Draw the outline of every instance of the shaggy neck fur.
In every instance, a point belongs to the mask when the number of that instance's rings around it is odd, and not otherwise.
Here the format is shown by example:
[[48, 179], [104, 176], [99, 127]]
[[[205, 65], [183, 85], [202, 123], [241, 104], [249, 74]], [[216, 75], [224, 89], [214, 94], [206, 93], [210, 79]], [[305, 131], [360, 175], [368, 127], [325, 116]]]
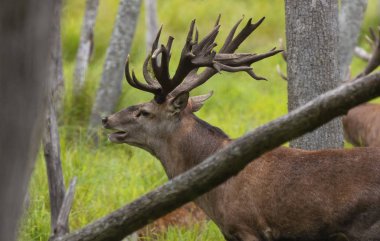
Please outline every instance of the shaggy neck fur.
[[160, 145], [155, 148], [154, 152], [156, 156], [162, 163], [169, 178], [172, 178], [186, 171], [204, 160], [227, 144], [230, 140], [228, 136], [223, 131], [216, 127], [210, 125], [204, 121], [198, 118], [195, 115], [191, 114], [182, 117], [178, 124], [165, 138], [166, 140], [159, 140]]

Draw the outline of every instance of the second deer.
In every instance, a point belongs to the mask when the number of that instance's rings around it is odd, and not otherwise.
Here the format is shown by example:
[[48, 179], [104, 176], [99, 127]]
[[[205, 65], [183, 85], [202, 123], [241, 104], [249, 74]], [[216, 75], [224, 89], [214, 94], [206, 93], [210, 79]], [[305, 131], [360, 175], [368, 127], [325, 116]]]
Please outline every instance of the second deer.
[[[361, 146], [380, 147], [380, 104], [372, 103], [366, 103], [353, 108], [342, 119], [344, 130], [346, 140], [356, 146]], [[368, 64], [363, 72], [357, 76], [357, 78], [368, 74], [378, 67], [380, 64], [380, 34], [375, 34], [371, 28], [370, 33], [370, 38], [367, 39], [371, 42], [372, 48], [372, 53], [369, 57]]]
[[[194, 201], [218, 226], [227, 241], [289, 240], [333, 240], [339, 238], [351, 240], [380, 240], [380, 149], [370, 148], [362, 148], [346, 150], [333, 150], [307, 151], [283, 147], [280, 147], [263, 155], [249, 164], [237, 175]], [[178, 67], [172, 78], [169, 72], [169, 63], [173, 38], [169, 37], [167, 45], [159, 45], [159, 33], [153, 45], [151, 54], [144, 63], [143, 72], [146, 83], [139, 82], [134, 73], [130, 74], [128, 59], [126, 65], [126, 79], [131, 86], [154, 95], [153, 101], [131, 106], [103, 119], [104, 127], [116, 131], [109, 135], [109, 141], [116, 143], [124, 143], [144, 149], [160, 160], [170, 179], [190, 169], [221, 149], [229, 145], [232, 141], [222, 130], [203, 121], [194, 114], [211, 95], [189, 97], [189, 92], [206, 81], [220, 71], [236, 72], [244, 71], [256, 79], [264, 79], [255, 74], [250, 66], [253, 63], [274, 55], [281, 51], [273, 50], [263, 54], [234, 53], [243, 41], [262, 23], [262, 19], [253, 25], [250, 19], [246, 25], [235, 37], [235, 32], [241, 20], [234, 26], [219, 51], [214, 51], [216, 37], [219, 30], [219, 21], [208, 35], [199, 41], [197, 31], [194, 38], [194, 20], [192, 23], [183, 49]], [[198, 74], [200, 67], [206, 68]], [[151, 65], [152, 73], [148, 70]]]

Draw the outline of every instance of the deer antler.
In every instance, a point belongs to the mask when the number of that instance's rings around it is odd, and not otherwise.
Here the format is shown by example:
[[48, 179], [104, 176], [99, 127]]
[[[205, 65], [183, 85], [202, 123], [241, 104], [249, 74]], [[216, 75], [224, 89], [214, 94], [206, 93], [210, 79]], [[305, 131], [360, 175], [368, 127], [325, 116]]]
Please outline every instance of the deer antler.
[[[260, 19], [257, 23], [252, 24], [252, 19], [250, 19], [245, 27], [234, 37], [236, 30], [242, 19], [237, 22], [228, 35], [218, 54], [213, 50], [216, 45], [215, 40], [219, 32], [220, 24], [219, 26], [220, 14], [214, 27], [202, 40], [198, 42], [198, 32], [196, 29], [194, 38], [195, 20], [191, 22], [190, 27], [177, 69], [173, 77], [170, 77], [169, 66], [173, 37], [169, 37], [168, 41], [166, 46], [162, 45], [158, 46], [162, 27], [160, 29], [152, 46], [151, 52], [146, 59], [143, 66], [143, 73], [146, 84], [138, 81], [133, 71], [131, 76], [129, 70], [129, 57], [127, 60], [125, 71], [126, 79], [131, 86], [144, 91], [149, 92], [154, 94], [156, 103], [163, 103], [168, 95], [174, 96], [180, 92], [185, 91], [190, 91], [196, 87], [204, 83], [216, 73], [222, 71], [232, 72], [245, 71], [254, 79], [260, 80], [265, 78], [256, 75], [250, 66], [253, 63], [274, 55], [282, 51], [273, 49], [266, 53], [262, 54], [234, 53], [243, 41], [263, 22], [264, 18]], [[197, 72], [200, 67], [207, 67], [204, 71], [198, 75]], [[149, 71], [149, 63], [150, 63], [154, 78]]]

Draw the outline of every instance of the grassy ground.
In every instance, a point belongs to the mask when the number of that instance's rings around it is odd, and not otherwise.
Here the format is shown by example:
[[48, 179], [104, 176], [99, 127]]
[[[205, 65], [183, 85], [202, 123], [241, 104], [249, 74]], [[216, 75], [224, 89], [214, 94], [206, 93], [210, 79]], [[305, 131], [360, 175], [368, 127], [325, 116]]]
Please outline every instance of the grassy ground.
[[[79, 99], [73, 99], [71, 95], [71, 81], [85, 1], [67, 0], [63, 12], [63, 28], [64, 68], [66, 83], [65, 108], [60, 120], [61, 145], [64, 175], [67, 183], [74, 175], [78, 177], [76, 194], [70, 220], [70, 229], [77, 229], [134, 199], [168, 180], [158, 161], [144, 151], [124, 145], [110, 144], [104, 137], [97, 149], [86, 138], [86, 126], [97, 85], [101, 75], [105, 54], [117, 9], [118, 0], [100, 1], [99, 14], [95, 31], [95, 50], [87, 77], [85, 89]], [[270, 81], [254, 81], [243, 73], [217, 75], [208, 83], [191, 93], [198, 94], [214, 90], [214, 95], [198, 114], [202, 119], [221, 128], [233, 138], [237, 137], [258, 126], [286, 113], [287, 109], [286, 83], [277, 76], [275, 66], [279, 63], [285, 70], [282, 59], [278, 56], [253, 66], [258, 74], [266, 76]], [[189, 1], [171, 0], [159, 1], [159, 17], [164, 26], [163, 35], [164, 39], [170, 34], [176, 38], [174, 45], [173, 63], [177, 62], [180, 49], [191, 19], [196, 18], [201, 35], [210, 30], [218, 14], [222, 13], [221, 41], [235, 22], [244, 14], [246, 20], [252, 16], [256, 21], [263, 16], [267, 18], [263, 24], [241, 47], [240, 52], [264, 52], [277, 45], [277, 40], [284, 37], [284, 1], [259, 1], [237, 0], [232, 2], [227, 0], [195, 0]], [[43, 157], [40, 153], [30, 185], [31, 202], [22, 224], [19, 239], [25, 241], [38, 240], [47, 241], [50, 231], [50, 220], [47, 180]], [[214, 224], [210, 222], [206, 228], [182, 229], [171, 228], [166, 235], [159, 238], [161, 240], [221, 240], [221, 235]], [[131, 54], [132, 66], [141, 66], [145, 55], [144, 32], [144, 13], [142, 10]], [[139, 102], [150, 100], [151, 96], [133, 89], [124, 82], [123, 95], [117, 109]], [[375, 25], [377, 21], [375, 14], [376, 9], [375, 0], [370, 0], [369, 14], [364, 26]], [[354, 74], [361, 68], [362, 64], [357, 59], [352, 67]]]

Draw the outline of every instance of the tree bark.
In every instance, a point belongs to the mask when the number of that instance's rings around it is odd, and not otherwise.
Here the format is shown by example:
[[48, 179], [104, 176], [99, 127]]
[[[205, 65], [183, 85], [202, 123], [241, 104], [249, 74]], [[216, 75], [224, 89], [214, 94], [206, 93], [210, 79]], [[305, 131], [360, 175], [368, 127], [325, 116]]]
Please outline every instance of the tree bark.
[[114, 110], [121, 93], [121, 82], [123, 77], [125, 61], [131, 47], [140, 9], [141, 0], [121, 0], [109, 48], [108, 48], [101, 81], [98, 89], [89, 124], [89, 132], [91, 135], [95, 133], [97, 128], [101, 123], [101, 117], [108, 115]]
[[[47, 170], [48, 181], [49, 187], [50, 203], [51, 217], [51, 231], [53, 234], [56, 227], [60, 208], [61, 208], [65, 193], [65, 188], [60, 155], [60, 146], [57, 120], [56, 119], [55, 111], [52, 103], [51, 102], [48, 108], [46, 119], [45, 132], [43, 140], [44, 152], [45, 159]], [[68, 227], [68, 223], [66, 226]]]
[[73, 87], [74, 95], [78, 95], [82, 89], [85, 81], [86, 72], [87, 70], [89, 61], [92, 53], [93, 45], [93, 32], [95, 24], [99, 2], [99, 0], [86, 0], [86, 6], [85, 13], [82, 26], [80, 41], [77, 54], [73, 82]]
[[50, 62], [51, 62], [49, 74], [49, 83], [48, 81], [49, 91], [48, 104], [45, 121], [45, 126], [43, 140], [43, 144], [46, 167], [48, 179], [50, 200], [51, 218], [51, 232], [53, 233], [55, 228], [59, 212], [65, 193], [65, 189], [60, 156], [60, 143], [56, 111], [57, 106], [61, 101], [62, 94], [61, 86], [63, 86], [62, 69], [60, 27], [60, 22], [61, 0], [55, 0], [56, 3], [54, 11], [54, 19], [52, 23], [52, 45], [50, 57]]
[[341, 81], [350, 80], [349, 66], [351, 62], [360, 32], [361, 26], [364, 16], [365, 11], [367, 6], [367, 0], [341, 0], [341, 5], [339, 19], [339, 54], [340, 76]]
[[60, 208], [58, 218], [57, 216], [56, 226], [54, 230], [53, 235], [48, 239], [53, 241], [55, 237], [58, 237], [65, 234], [69, 232], [69, 225], [68, 227], [69, 215], [71, 210], [75, 192], [75, 190], [77, 179], [75, 176], [71, 181], [66, 193], [65, 194], [62, 204]]
[[22, 213], [24, 199], [39, 145], [41, 140], [42, 128], [44, 123], [45, 105], [47, 94], [47, 84], [49, 65], [51, 23], [53, 22], [53, 11], [54, 1], [43, 0], [39, 1], [15, 0], [2, 0], [0, 10], [0, 114], [1, 118], [0, 127], [0, 160], [1, 164], [0, 173], [0, 241], [11, 241], [16, 240], [16, 234], [19, 220]]
[[236, 140], [220, 151], [208, 158], [203, 162], [190, 170], [174, 178], [167, 183], [127, 205], [73, 233], [57, 238], [56, 241], [114, 241], [119, 240], [158, 218], [201, 195], [235, 175], [254, 159], [288, 141], [314, 129], [340, 115], [344, 114], [351, 108], [380, 95], [380, 73], [377, 73], [339, 87], [316, 98], [305, 105], [292, 111], [288, 114], [261, 127]]
[[50, 58], [52, 63], [50, 67], [51, 69], [50, 75], [51, 75], [50, 79], [51, 81], [49, 82], [52, 95], [51, 95], [54, 108], [56, 112], [57, 118], [63, 110], [63, 106], [62, 104], [64, 92], [64, 83], [62, 57], [61, 29], [61, 18], [62, 0], [54, 0], [55, 2], [54, 12], [52, 26], [52, 49]]
[[[323, 93], [339, 85], [338, 44], [338, 1], [330, 1], [316, 0], [312, 2], [301, 0], [286, 0], [286, 28], [288, 59], [288, 109], [291, 111]], [[290, 142], [290, 146], [298, 148], [313, 150], [314, 149], [339, 148], [343, 146], [342, 122], [338, 118], [316, 130]]]
[[145, 11], [146, 31], [146, 52], [147, 54], [151, 52], [152, 45], [155, 39], [156, 35], [158, 31], [158, 26], [157, 7], [156, 0], [145, 0]]

